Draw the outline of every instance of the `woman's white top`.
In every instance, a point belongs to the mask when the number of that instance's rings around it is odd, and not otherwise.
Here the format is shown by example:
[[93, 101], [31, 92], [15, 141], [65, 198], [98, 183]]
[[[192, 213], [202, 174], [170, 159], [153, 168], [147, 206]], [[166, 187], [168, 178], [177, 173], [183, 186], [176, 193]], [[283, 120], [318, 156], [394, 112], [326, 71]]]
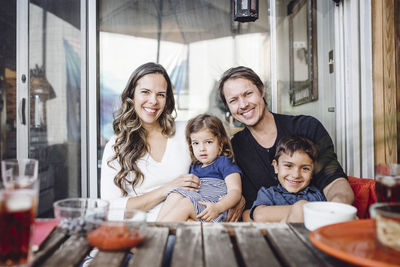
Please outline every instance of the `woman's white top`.
[[[123, 198], [121, 190], [114, 184], [114, 178], [120, 169], [120, 165], [116, 159], [109, 164], [116, 169], [111, 168], [107, 163], [114, 154], [113, 148], [117, 136], [113, 136], [108, 142], [105, 147], [102, 160], [101, 177], [101, 198], [110, 201], [110, 208], [125, 208], [129, 198], [135, 196], [139, 196], [143, 194], [154, 190], [170, 182], [180, 175], [189, 173], [189, 169], [191, 162], [188, 146], [185, 139], [185, 129], [186, 123], [180, 122], [176, 122], [176, 134], [168, 139], [166, 149], [161, 162], [155, 161], [148, 153], [138, 160], [137, 164], [144, 176], [144, 180], [135, 187], [136, 194], [130, 185], [126, 185], [125, 188], [129, 195]], [[155, 221], [162, 204], [162, 202], [157, 205], [148, 211], [147, 221]], [[129, 181], [134, 179], [134, 173], [131, 172], [128, 177]]]

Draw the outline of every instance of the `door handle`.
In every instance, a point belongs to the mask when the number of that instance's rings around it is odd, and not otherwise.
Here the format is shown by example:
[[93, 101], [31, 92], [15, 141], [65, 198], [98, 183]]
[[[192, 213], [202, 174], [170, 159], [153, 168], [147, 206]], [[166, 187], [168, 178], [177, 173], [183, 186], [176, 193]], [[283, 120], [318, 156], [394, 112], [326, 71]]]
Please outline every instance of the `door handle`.
[[25, 113], [26, 105], [26, 99], [24, 98], [22, 98], [20, 107], [19, 114], [21, 122], [22, 125], [26, 125], [26, 117]]

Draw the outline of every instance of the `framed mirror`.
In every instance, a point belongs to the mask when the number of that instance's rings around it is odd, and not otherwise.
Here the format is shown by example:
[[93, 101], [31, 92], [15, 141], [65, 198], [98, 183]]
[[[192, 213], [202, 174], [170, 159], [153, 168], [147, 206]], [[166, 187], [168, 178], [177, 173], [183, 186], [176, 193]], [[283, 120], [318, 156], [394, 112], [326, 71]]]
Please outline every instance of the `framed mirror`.
[[292, 0], [288, 5], [289, 35], [289, 52], [290, 74], [290, 101], [291, 105], [295, 106], [314, 101], [318, 99], [317, 51], [317, 38], [316, 34], [317, 30], [316, 21], [316, 0]]

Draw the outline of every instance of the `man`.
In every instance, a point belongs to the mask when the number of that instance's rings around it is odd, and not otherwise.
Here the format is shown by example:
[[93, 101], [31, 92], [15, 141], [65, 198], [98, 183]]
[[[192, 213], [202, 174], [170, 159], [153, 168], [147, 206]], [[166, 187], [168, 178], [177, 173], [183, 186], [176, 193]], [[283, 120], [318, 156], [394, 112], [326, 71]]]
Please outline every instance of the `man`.
[[[311, 140], [317, 145], [319, 152], [314, 174], [313, 184], [323, 192], [327, 200], [351, 204], [354, 199], [354, 194], [348, 182], [347, 177], [337, 160], [332, 141], [327, 132], [320, 122], [311, 116], [291, 116], [273, 113], [268, 110], [264, 99], [265, 91], [262, 81], [254, 71], [249, 68], [241, 66], [227, 70], [220, 79], [219, 90], [221, 99], [228, 108], [235, 119], [246, 125], [244, 130], [234, 135], [232, 142], [236, 162], [243, 171], [242, 184], [245, 201], [245, 210], [242, 215], [243, 221], [250, 221], [249, 210], [257, 196], [257, 192], [262, 186], [267, 187], [277, 184], [273, 167], [271, 164], [275, 153], [276, 145], [281, 138], [288, 135], [301, 135]], [[296, 222], [303, 221], [302, 206], [305, 202], [300, 202], [290, 206], [269, 206], [266, 220]], [[244, 200], [230, 215], [234, 219], [244, 207]], [[287, 215], [284, 219], [274, 215], [277, 210], [276, 214], [281, 214], [282, 209], [287, 209]]]

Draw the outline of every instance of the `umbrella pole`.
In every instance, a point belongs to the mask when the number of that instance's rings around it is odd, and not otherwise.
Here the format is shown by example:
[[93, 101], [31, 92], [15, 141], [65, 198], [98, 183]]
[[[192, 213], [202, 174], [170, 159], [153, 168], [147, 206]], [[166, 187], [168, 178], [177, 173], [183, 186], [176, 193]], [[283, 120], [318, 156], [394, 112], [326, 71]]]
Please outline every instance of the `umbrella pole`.
[[160, 49], [161, 36], [162, 26], [162, 22], [163, 4], [163, 0], [159, 0], [159, 6], [158, 21], [158, 25], [157, 42], [157, 61], [155, 62], [159, 63]]

